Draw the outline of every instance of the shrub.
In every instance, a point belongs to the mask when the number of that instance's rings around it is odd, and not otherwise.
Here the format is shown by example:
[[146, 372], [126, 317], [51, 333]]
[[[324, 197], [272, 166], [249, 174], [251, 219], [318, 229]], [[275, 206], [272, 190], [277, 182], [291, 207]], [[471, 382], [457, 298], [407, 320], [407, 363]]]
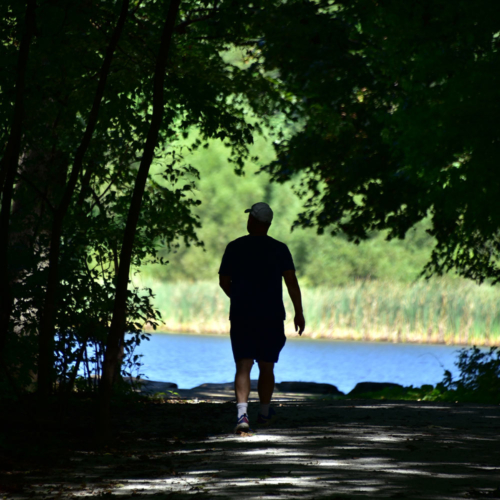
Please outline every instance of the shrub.
[[443, 381], [440, 385], [451, 396], [462, 401], [493, 403], [500, 403], [500, 352], [497, 347], [493, 347], [488, 351], [483, 351], [475, 346], [473, 348], [460, 350], [458, 360], [455, 364], [460, 369], [460, 375], [458, 379], [454, 380], [450, 372], [445, 370], [445, 377]]

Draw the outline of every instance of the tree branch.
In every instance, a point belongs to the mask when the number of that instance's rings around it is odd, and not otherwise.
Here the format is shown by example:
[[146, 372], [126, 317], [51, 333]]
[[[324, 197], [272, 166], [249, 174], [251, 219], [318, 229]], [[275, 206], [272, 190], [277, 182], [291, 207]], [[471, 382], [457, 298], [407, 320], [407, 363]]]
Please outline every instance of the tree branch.
[[29, 185], [43, 200], [51, 210], [53, 213], [55, 209], [48, 198], [46, 194], [39, 189], [30, 179], [21, 172], [17, 172], [17, 176]]
[[123, 0], [120, 15], [106, 50], [91, 110], [87, 121], [87, 125], [80, 144], [76, 152], [68, 182], [65, 188], [61, 202], [55, 212], [50, 241], [48, 278], [43, 311], [40, 325], [38, 367], [38, 394], [44, 398], [50, 394], [52, 386], [52, 380], [51, 373], [52, 367], [54, 332], [56, 291], [59, 283], [59, 261], [61, 238], [64, 219], [69, 208], [83, 164], [84, 157], [88, 149], [98, 121], [100, 109], [115, 50], [122, 33], [128, 13], [130, 0]]
[[187, 27], [193, 24], [214, 18], [217, 13], [218, 12], [214, 12], [211, 14], [203, 16], [193, 19], [188, 19], [185, 21], [179, 24], [175, 27], [175, 31], [179, 33], [185, 33]]
[[11, 127], [5, 153], [0, 163], [0, 191], [2, 195], [0, 214], [0, 364], [3, 360], [7, 337], [13, 301], [11, 294], [9, 265], [8, 260], [9, 232], [13, 191], [13, 186], [19, 162], [24, 116], [25, 90], [26, 74], [31, 43], [36, 31], [36, 0], [28, 0], [25, 15], [25, 30], [21, 40], [18, 57], [16, 85], [15, 89], [16, 93]]
[[119, 362], [120, 344], [124, 334], [126, 322], [127, 300], [127, 293], [133, 247], [146, 183], [153, 158], [164, 114], [164, 88], [166, 68], [169, 51], [175, 28], [175, 23], [179, 10], [180, 0], [171, 0], [164, 25], [159, 50], [157, 56], [153, 84], [153, 111], [149, 129], [130, 204], [120, 255], [120, 266], [118, 270], [116, 281], [116, 289], [112, 320], [107, 341], [102, 374], [100, 382], [99, 419], [99, 436], [102, 441], [108, 437], [110, 422], [110, 405], [115, 373]]

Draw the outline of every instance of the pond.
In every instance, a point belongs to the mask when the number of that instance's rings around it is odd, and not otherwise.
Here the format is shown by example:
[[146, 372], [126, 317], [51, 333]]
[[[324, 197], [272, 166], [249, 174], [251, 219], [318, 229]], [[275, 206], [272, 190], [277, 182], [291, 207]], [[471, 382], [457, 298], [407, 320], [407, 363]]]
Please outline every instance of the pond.
[[[425, 344], [408, 344], [340, 341], [317, 339], [295, 338], [288, 339], [275, 369], [276, 382], [289, 381], [302, 381], [333, 384], [346, 393], [353, 389], [356, 383], [365, 381], [398, 383], [405, 386], [412, 385], [435, 384], [442, 381], [445, 369], [450, 370], [454, 376], [459, 374], [454, 364], [460, 346]], [[234, 364], [229, 337], [208, 335], [154, 333], [148, 341], [143, 341], [135, 353], [143, 355], [140, 373], [146, 378], [157, 381], [173, 382], [183, 389], [189, 389], [204, 383], [222, 383], [234, 380]], [[258, 367], [254, 367], [251, 379], [258, 378]]]

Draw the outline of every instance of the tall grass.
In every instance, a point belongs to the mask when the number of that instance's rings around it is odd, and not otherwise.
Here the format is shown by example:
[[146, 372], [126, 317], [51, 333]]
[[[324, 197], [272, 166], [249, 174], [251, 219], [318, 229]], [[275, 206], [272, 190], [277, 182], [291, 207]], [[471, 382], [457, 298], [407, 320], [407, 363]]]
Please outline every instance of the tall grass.
[[[436, 280], [411, 284], [380, 282], [356, 282], [349, 286], [325, 288], [302, 288], [303, 304], [307, 324], [305, 337], [378, 341], [489, 345], [499, 344], [500, 336], [500, 289], [485, 285], [479, 286], [469, 282]], [[143, 284], [151, 287], [156, 295], [155, 301], [165, 323], [161, 330], [175, 332], [217, 333], [226, 334], [229, 330], [228, 312], [229, 300], [215, 282], [179, 283], [150, 282]], [[293, 325], [293, 309], [285, 291], [285, 305], [287, 312], [286, 332], [290, 336], [295, 335]]]

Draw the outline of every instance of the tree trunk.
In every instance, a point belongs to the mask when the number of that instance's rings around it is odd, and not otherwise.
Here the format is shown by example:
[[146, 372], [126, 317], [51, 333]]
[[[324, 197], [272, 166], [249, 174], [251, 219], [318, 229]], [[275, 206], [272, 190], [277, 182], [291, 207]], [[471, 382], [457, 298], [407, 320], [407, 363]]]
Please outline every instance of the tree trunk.
[[136, 179], [124, 234], [120, 256], [120, 264], [117, 275], [113, 315], [107, 342], [100, 385], [99, 417], [98, 426], [99, 438], [101, 442], [105, 441], [109, 434], [110, 428], [110, 403], [112, 392], [114, 375], [118, 361], [120, 349], [120, 341], [124, 334], [126, 319], [127, 292], [131, 259], [134, 240], [147, 178], [157, 144], [164, 111], [164, 83], [167, 59], [175, 26], [175, 22], [179, 8], [180, 0], [171, 0], [163, 29], [160, 46], [156, 61], [153, 92], [153, 112], [145, 146]]
[[13, 187], [19, 161], [24, 115], [25, 87], [26, 71], [29, 55], [30, 45], [36, 30], [36, 0], [28, 0], [25, 17], [25, 30], [20, 45], [18, 60], [14, 113], [9, 137], [4, 156], [0, 164], [0, 187], [2, 194], [2, 201], [0, 217], [0, 363], [5, 369], [5, 362], [4, 358], [13, 301], [10, 283], [8, 255], [9, 241], [9, 232]]
[[59, 280], [59, 264], [61, 239], [64, 219], [66, 215], [76, 188], [77, 181], [83, 166], [83, 160], [90, 143], [97, 124], [102, 100], [114, 53], [123, 30], [127, 15], [130, 0], [123, 0], [120, 16], [108, 45], [101, 70], [98, 84], [92, 107], [89, 116], [86, 129], [81, 142], [76, 152], [69, 180], [67, 184], [60, 204], [55, 213], [52, 228], [49, 255], [49, 265], [47, 287], [43, 312], [40, 326], [39, 343], [38, 374], [38, 393], [41, 398], [45, 398], [52, 391], [53, 375], [53, 352], [55, 321], [56, 297]]

